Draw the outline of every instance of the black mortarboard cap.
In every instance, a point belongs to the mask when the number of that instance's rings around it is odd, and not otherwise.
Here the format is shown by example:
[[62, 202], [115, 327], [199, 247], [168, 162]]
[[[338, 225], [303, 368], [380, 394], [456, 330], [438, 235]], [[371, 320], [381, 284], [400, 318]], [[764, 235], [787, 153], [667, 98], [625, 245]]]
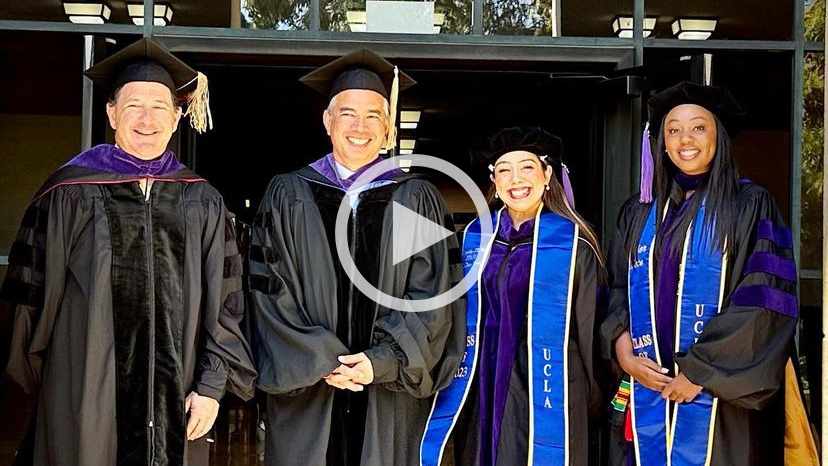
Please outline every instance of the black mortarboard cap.
[[324, 95], [330, 100], [336, 95], [344, 90], [359, 89], [375, 91], [388, 100], [389, 104], [389, 121], [384, 148], [391, 150], [396, 146], [396, 124], [398, 93], [414, 85], [416, 81], [379, 55], [367, 49], [361, 49], [337, 59], [301, 77], [300, 81]]
[[648, 102], [650, 127], [650, 135], [658, 136], [664, 118], [672, 109], [679, 105], [686, 104], [695, 104], [703, 107], [715, 115], [723, 124], [729, 136], [733, 137], [741, 130], [745, 113], [727, 88], [717, 86], [707, 86], [684, 81], [651, 97]]
[[477, 147], [471, 151], [473, 165], [486, 169], [505, 153], [516, 151], [528, 151], [540, 157], [547, 156], [546, 161], [561, 163], [562, 139], [539, 127], [512, 127], [503, 129], [491, 137], [486, 139]]
[[84, 74], [96, 84], [110, 92], [114, 92], [125, 84], [132, 82], [156, 82], [167, 86], [176, 96], [187, 96], [187, 113], [190, 117], [192, 126], [199, 132], [203, 132], [208, 126], [212, 128], [206, 77], [192, 68], [169, 52], [159, 44], [149, 38], [143, 38], [89, 68]]
[[[367, 49], [361, 49], [337, 59], [303, 76], [300, 81], [324, 95], [329, 99], [344, 90], [353, 89], [365, 89], [377, 92], [387, 99], [391, 101], [393, 83], [395, 76], [395, 66], [379, 55]], [[398, 71], [399, 89], [401, 92], [417, 83], [404, 72]]]
[[91, 67], [84, 74], [96, 84], [113, 92], [128, 82], [142, 81], [157, 82], [163, 84], [176, 93], [180, 91], [187, 93], [185, 88], [194, 87], [197, 80], [197, 72], [151, 39], [143, 38]]
[[471, 150], [472, 166], [476, 166], [479, 172], [485, 169], [489, 173], [494, 163], [504, 154], [515, 151], [526, 151], [534, 154], [553, 168], [555, 174], [563, 188], [566, 200], [573, 209], [575, 204], [572, 186], [568, 174], [568, 169], [562, 162], [562, 154], [563, 144], [561, 139], [540, 127], [512, 127], [503, 129], [491, 137], [486, 139], [477, 147]]

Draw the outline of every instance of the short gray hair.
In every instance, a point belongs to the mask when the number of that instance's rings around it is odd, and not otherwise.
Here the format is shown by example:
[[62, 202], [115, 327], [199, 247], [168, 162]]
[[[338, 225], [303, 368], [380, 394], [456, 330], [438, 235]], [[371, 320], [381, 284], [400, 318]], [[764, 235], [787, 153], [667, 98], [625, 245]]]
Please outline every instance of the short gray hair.
[[[383, 111], [386, 117], [390, 117], [390, 105], [387, 99], [383, 96]], [[336, 105], [336, 101], [339, 95], [340, 94], [335, 94], [330, 100], [327, 109], [328, 112], [332, 112]]]

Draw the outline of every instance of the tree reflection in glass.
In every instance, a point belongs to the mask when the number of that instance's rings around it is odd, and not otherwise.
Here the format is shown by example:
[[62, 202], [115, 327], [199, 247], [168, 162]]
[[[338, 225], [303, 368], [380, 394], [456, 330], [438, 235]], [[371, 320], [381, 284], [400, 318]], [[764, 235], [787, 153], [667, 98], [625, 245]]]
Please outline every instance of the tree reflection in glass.
[[502, 35], [533, 35], [537, 36], [552, 35], [556, 6], [554, 0], [484, 0], [483, 19], [485, 34]]
[[[824, 53], [805, 53], [803, 82], [803, 124], [802, 147], [802, 175], [801, 198], [802, 204], [800, 265], [801, 269], [820, 269], [822, 261], [822, 204], [823, 182], [823, 146], [824, 140], [823, 125], [824, 107], [823, 103], [824, 85]], [[805, 14], [805, 40], [821, 42], [824, 38], [825, 16], [825, 0], [817, 0], [808, 5]]]
[[[262, 29], [295, 30], [310, 30], [310, 0], [242, 0], [243, 27]], [[434, 7], [435, 15], [443, 14], [443, 23], [434, 25], [440, 29], [434, 31], [446, 34], [468, 34], [470, 30], [472, 0], [437, 0]], [[347, 12], [365, 11], [365, 0], [320, 0], [320, 29], [324, 31], [351, 32]]]

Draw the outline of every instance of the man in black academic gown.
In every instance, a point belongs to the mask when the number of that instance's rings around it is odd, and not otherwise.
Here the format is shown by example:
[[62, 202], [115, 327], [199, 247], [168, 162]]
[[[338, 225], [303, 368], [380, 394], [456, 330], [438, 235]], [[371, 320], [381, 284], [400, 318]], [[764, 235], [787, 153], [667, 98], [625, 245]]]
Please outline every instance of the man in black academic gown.
[[177, 97], [190, 95], [188, 113], [197, 130], [203, 130], [209, 119], [204, 78], [151, 40], [142, 39], [91, 68], [86, 74], [112, 94], [106, 108], [116, 145], [102, 144], [81, 153], [55, 172], [38, 191], [24, 215], [20, 231], [10, 253], [10, 265], [2, 288], [3, 312], [13, 312], [10, 357], [6, 372], [28, 392], [37, 391], [37, 406], [24, 449], [17, 455], [18, 464], [82, 466], [181, 465], [187, 464], [187, 441], [199, 439], [213, 426], [219, 401], [227, 389], [246, 399], [252, 395], [255, 370], [238, 325], [242, 316], [241, 265], [231, 219], [217, 190], [180, 163], [167, 145], [183, 113]]
[[303, 77], [302, 81], [330, 98], [322, 118], [334, 151], [297, 172], [274, 176], [260, 206], [251, 237], [250, 268], [252, 345], [260, 374], [258, 387], [268, 394], [267, 464], [284, 466], [367, 465], [388, 466], [417, 464], [421, 439], [431, 409], [433, 394], [450, 383], [463, 355], [465, 331], [461, 302], [425, 312], [402, 312], [379, 305], [356, 289], [337, 258], [334, 225], [338, 209], [345, 196], [352, 206], [348, 226], [348, 244], [357, 267], [372, 285], [393, 297], [417, 300], [445, 293], [459, 278], [459, 251], [453, 235], [396, 264], [392, 263], [392, 206], [394, 201], [432, 221], [452, 228], [442, 196], [430, 182], [395, 169], [363, 187], [351, 186], [369, 167], [380, 162], [379, 152], [384, 143], [393, 148], [395, 140], [391, 117], [395, 114], [393, 90], [406, 88], [414, 82], [401, 72], [395, 85], [395, 66], [366, 49], [345, 56]]

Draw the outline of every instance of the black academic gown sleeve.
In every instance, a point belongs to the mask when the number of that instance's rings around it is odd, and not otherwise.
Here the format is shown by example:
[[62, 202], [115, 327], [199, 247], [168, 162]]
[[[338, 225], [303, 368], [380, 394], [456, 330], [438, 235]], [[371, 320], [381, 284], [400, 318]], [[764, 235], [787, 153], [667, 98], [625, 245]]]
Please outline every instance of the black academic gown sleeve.
[[[251, 340], [260, 375], [257, 387], [268, 393], [269, 430], [268, 455], [283, 464], [325, 465], [334, 389], [321, 380], [339, 365], [338, 356], [352, 353], [335, 334], [342, 304], [338, 302], [339, 264], [335, 262], [332, 234], [321, 214], [335, 196], [333, 190], [316, 181], [314, 173], [303, 172], [275, 176], [265, 194], [252, 229], [250, 254]], [[365, 351], [374, 367], [374, 382], [366, 387], [368, 399], [361, 465], [416, 464], [420, 440], [432, 405], [431, 395], [451, 381], [465, 349], [465, 329], [462, 303], [453, 303], [431, 311], [415, 313], [392, 310], [367, 300], [360, 310], [374, 313], [370, 344]], [[457, 281], [452, 271], [459, 270], [459, 251], [453, 237], [394, 265], [391, 202], [384, 211], [365, 213], [364, 222], [382, 222], [380, 242], [369, 245], [363, 254], [376, 254], [377, 288], [392, 296], [414, 299], [441, 294]], [[452, 225], [437, 189], [428, 182], [407, 176], [389, 186], [362, 193], [363, 202], [372, 196], [392, 196], [392, 200], [435, 222]]]
[[[753, 184], [744, 187], [739, 198], [737, 229], [733, 252], [728, 264], [730, 281], [727, 294], [719, 314], [710, 320], [698, 340], [687, 353], [677, 355], [677, 362], [681, 371], [694, 383], [702, 386], [721, 399], [740, 407], [750, 409], [763, 409], [784, 382], [785, 364], [791, 353], [797, 318], [781, 313], [786, 309], [772, 309], [779, 304], [761, 295], [763, 290], [771, 288], [796, 300], [796, 279], [789, 233], [775, 203], [767, 191]], [[761, 221], [766, 229], [770, 225], [780, 236], [779, 241], [756, 238]], [[764, 266], [772, 261], [790, 264], [794, 276], [783, 274], [776, 268]], [[748, 263], [755, 264], [746, 269]]]
[[[47, 189], [28, 206], [10, 256], [10, 264], [2, 289], [3, 313], [13, 314], [12, 332], [4, 331], [10, 344], [7, 374], [28, 392], [39, 391], [34, 427], [34, 464], [115, 464], [118, 447], [132, 440], [118, 437], [117, 420], [126, 418], [116, 405], [128, 383], [116, 383], [116, 333], [114, 329], [113, 291], [117, 285], [112, 279], [115, 249], [107, 198], [115, 189], [125, 192], [138, 186], [124, 188], [118, 183], [96, 185], [92, 179]], [[254, 369], [237, 324], [244, 309], [236, 305], [240, 268], [233, 265], [237, 254], [226, 211], [218, 193], [203, 182], [181, 183], [157, 180], [156, 191], [173, 196], [183, 218], [182, 229], [158, 227], [159, 235], [170, 235], [170, 242], [180, 246], [181, 288], [172, 294], [157, 293], [175, 323], [164, 336], [175, 336], [155, 345], [153, 358], [167, 349], [178, 359], [164, 361], [172, 369], [168, 377], [156, 379], [152, 393], [161, 393], [156, 387], [173, 388], [152, 403], [157, 425], [172, 433], [162, 438], [184, 437], [182, 403], [189, 389], [218, 400], [227, 389], [246, 399], [252, 394]], [[159, 460], [175, 464], [186, 452], [168, 443], [163, 450], [167, 459], [158, 453]], [[140, 398], [134, 400], [138, 409], [145, 409]], [[73, 429], [65, 428], [66, 419], [72, 419]], [[181, 417], [175, 409], [165, 410], [173, 405], [180, 407]], [[170, 256], [157, 255], [159, 264]], [[150, 379], [139, 373], [140, 380]]]
[[[723, 305], [720, 313], [708, 322], [698, 340], [686, 354], [676, 354], [676, 363], [690, 381], [703, 387], [719, 399], [711, 464], [756, 465], [782, 465], [785, 416], [783, 387], [785, 363], [793, 351], [793, 338], [797, 319], [777, 311], [784, 310], [754, 287], [763, 286], [777, 296], [788, 296], [788, 314], [795, 305], [796, 268], [793, 262], [792, 240], [774, 202], [764, 189], [751, 183], [741, 185], [736, 211], [738, 216], [732, 251], [727, 264]], [[638, 203], [637, 196], [626, 203], [619, 214], [618, 229], [613, 239], [608, 259], [608, 270], [611, 284], [608, 315], [601, 328], [603, 356], [614, 358], [614, 342], [621, 333], [629, 328], [629, 314], [627, 292], [628, 257], [624, 244], [624, 235], [648, 213], [649, 205]], [[759, 228], [772, 232], [773, 240], [759, 238]]]
[[599, 381], [601, 366], [599, 362], [598, 335], [600, 325], [603, 320], [602, 310], [598, 304], [598, 298], [605, 284], [605, 272], [598, 253], [585, 238], [580, 238], [577, 253], [572, 307], [576, 323], [574, 333], [570, 337], [575, 344], [584, 374], [584, 386], [570, 388], [585, 391], [587, 406], [590, 419], [595, 420], [600, 416], [604, 406], [604, 398]]
[[[378, 308], [375, 325], [373, 346], [365, 352], [374, 367], [374, 383], [393, 391], [403, 391], [417, 398], [425, 398], [448, 386], [452, 380], [465, 348], [464, 341], [465, 333], [463, 305], [462, 300], [425, 312], [406, 312], [384, 308]], [[404, 264], [396, 269], [408, 272], [407, 280], [402, 280], [393, 273], [380, 273], [387, 282], [385, 289], [405, 288], [400, 294], [404, 299], [419, 300], [437, 296], [447, 291], [462, 278], [459, 260], [459, 248], [454, 235], [409, 257], [407, 268]], [[437, 189], [430, 183], [417, 179], [406, 182], [395, 194], [399, 202], [424, 217], [449, 229], [453, 229], [451, 218]], [[391, 251], [386, 249], [383, 267], [390, 267]], [[385, 232], [393, 234], [392, 228], [387, 228]], [[392, 244], [388, 237], [384, 244]]]
[[[615, 230], [611, 237], [606, 259], [607, 281], [607, 291], [605, 317], [600, 324], [599, 333], [600, 361], [606, 368], [601, 381], [609, 401], [616, 393], [621, 380], [627, 376], [618, 363], [615, 351], [615, 341], [625, 331], [629, 329], [628, 263], [628, 253], [625, 247], [625, 236], [637, 217], [647, 215], [650, 204], [640, 204], [638, 193], [625, 202], [620, 209], [617, 217]], [[623, 435], [625, 414], [612, 409], [608, 401], [602, 407], [607, 414], [609, 443], [608, 452], [609, 464], [627, 464], [626, 451], [627, 444]]]
[[[74, 201], [70, 196], [62, 197], [52, 192], [31, 203], [25, 211], [19, 230], [9, 255], [9, 265], [0, 296], [2, 300], [2, 312], [12, 315], [3, 319], [13, 323], [5, 332], [4, 342], [8, 342], [8, 361], [2, 361], [8, 376], [28, 393], [33, 393], [40, 383], [43, 364], [58, 306], [44, 309], [44, 301], [48, 298], [51, 303], [62, 294], [62, 280], [53, 282], [50, 278], [59, 279], [65, 276], [69, 245], [76, 215], [72, 209], [50, 208], [54, 200], [58, 204]], [[45, 286], [47, 266], [51, 284], [47, 293]]]
[[[433, 310], [422, 312], [402, 312], [377, 305], [373, 346], [367, 353], [375, 367], [375, 380], [368, 392], [369, 403], [362, 457], [363, 465], [417, 464], [420, 444], [427, 419], [433, 404], [432, 395], [452, 381], [465, 349], [465, 301], [460, 299]], [[384, 233], [380, 248], [381, 270], [378, 287], [393, 296], [415, 299], [436, 296], [448, 290], [462, 278], [459, 249], [454, 235], [395, 265], [393, 263], [393, 233], [391, 214], [386, 212]], [[404, 180], [394, 192], [392, 200], [451, 230], [453, 224], [438, 190], [430, 183], [421, 179]]]
[[604, 370], [600, 361], [598, 342], [599, 338], [598, 333], [602, 317], [598, 301], [602, 289], [605, 285], [605, 272], [599, 257], [599, 252], [595, 251], [586, 239], [580, 238], [578, 245], [573, 286], [573, 296], [572, 309], [574, 324], [570, 330], [569, 371], [570, 461], [571, 465], [584, 465], [591, 464], [589, 458], [596, 455], [590, 451], [590, 436], [598, 427], [596, 423], [600, 418], [605, 406], [605, 399], [599, 380]]
[[251, 358], [251, 350], [240, 329], [240, 323], [245, 311], [242, 287], [242, 262], [235, 239], [235, 230], [231, 216], [220, 199], [207, 201], [205, 208], [205, 220], [202, 256], [204, 278], [202, 296], [202, 322], [201, 355], [194, 377], [194, 390], [201, 395], [221, 400], [226, 388], [244, 400], [252, 398], [256, 371]]
[[[630, 229], [636, 216], [646, 215], [649, 208], [649, 204], [639, 204], [637, 195], [626, 201], [619, 212], [616, 224], [616, 229], [611, 239], [606, 262], [608, 290], [606, 314], [604, 320], [600, 325], [600, 345], [601, 357], [606, 360], [615, 361], [614, 343], [618, 336], [629, 328], [628, 272], [629, 268], [628, 254], [625, 248], [625, 233]], [[619, 379], [621, 372], [620, 367], [613, 363]]]
[[327, 251], [328, 239], [318, 213], [312, 198], [295, 187], [302, 182], [296, 175], [275, 176], [262, 199], [252, 230], [250, 254], [251, 340], [259, 371], [258, 387], [269, 394], [297, 394], [319, 382], [339, 365], [337, 357], [350, 352], [331, 329], [336, 329], [335, 315], [336, 297], [326, 286], [336, 283], [335, 268]]

